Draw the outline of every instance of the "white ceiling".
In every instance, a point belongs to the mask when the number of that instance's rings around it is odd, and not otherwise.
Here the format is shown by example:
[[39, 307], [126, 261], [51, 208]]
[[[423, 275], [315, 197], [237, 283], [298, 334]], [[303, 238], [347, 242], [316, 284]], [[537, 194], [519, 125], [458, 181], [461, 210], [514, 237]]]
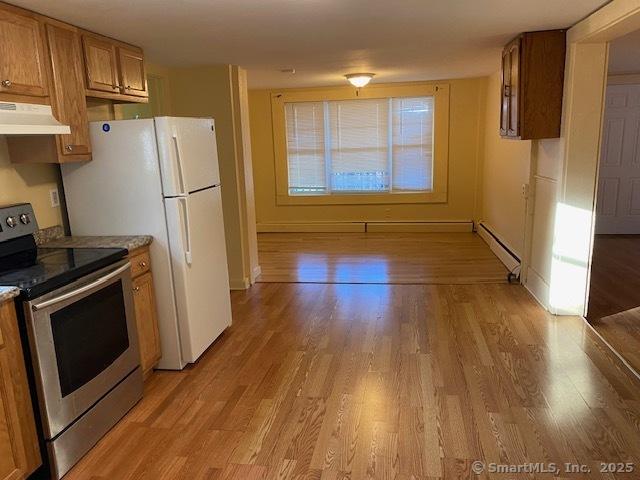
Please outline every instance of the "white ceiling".
[[[520, 32], [571, 26], [604, 4], [606, 0], [267, 0], [8, 0], [14, 3], [91, 30], [142, 46], [151, 61], [172, 66], [227, 63], [240, 65], [248, 69], [250, 86], [254, 88], [343, 84], [346, 72], [374, 71], [377, 82], [439, 79], [486, 75], [498, 69], [498, 53], [504, 43]], [[280, 73], [285, 68], [296, 68], [296, 74]]]
[[609, 54], [609, 73], [640, 73], [640, 30], [638, 30], [611, 42]]

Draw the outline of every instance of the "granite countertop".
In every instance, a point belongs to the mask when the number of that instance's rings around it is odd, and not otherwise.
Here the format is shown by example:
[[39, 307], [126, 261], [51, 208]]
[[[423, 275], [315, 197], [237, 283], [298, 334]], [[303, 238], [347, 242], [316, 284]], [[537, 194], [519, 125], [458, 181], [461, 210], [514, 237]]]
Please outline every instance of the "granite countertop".
[[[117, 236], [64, 236], [63, 230], [61, 226], [55, 226], [40, 230], [34, 236], [35, 240], [39, 247], [44, 248], [125, 248], [130, 252], [136, 249], [151, 244], [153, 240], [153, 236], [147, 235]], [[18, 288], [10, 286], [0, 286], [0, 303], [7, 301], [19, 295], [20, 291]]]
[[15, 287], [4, 287], [0, 286], [0, 303], [4, 303], [4, 302], [14, 298], [15, 297], [20, 293], [19, 289]]
[[66, 236], [54, 239], [46, 242], [41, 245], [42, 248], [125, 248], [130, 251], [149, 245], [153, 241], [153, 237], [149, 235], [135, 235], [131, 236]]

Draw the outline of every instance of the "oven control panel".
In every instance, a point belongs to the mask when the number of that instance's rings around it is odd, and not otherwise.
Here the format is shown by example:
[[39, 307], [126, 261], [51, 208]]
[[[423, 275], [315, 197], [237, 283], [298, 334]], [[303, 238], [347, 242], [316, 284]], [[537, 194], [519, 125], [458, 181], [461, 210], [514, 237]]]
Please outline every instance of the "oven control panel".
[[2, 242], [34, 233], [38, 231], [38, 227], [34, 212], [31, 204], [27, 203], [18, 204], [0, 207], [0, 242]]

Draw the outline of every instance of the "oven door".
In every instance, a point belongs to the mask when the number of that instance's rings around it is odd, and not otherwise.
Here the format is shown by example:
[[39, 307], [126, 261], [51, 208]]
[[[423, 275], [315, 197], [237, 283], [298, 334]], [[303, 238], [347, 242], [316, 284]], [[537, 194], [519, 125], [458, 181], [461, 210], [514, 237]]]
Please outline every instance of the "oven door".
[[73, 283], [25, 304], [29, 341], [36, 374], [36, 381], [43, 420], [43, 428], [48, 439], [54, 438], [113, 388], [140, 364], [132, 293], [130, 265], [126, 260], [86, 276]]

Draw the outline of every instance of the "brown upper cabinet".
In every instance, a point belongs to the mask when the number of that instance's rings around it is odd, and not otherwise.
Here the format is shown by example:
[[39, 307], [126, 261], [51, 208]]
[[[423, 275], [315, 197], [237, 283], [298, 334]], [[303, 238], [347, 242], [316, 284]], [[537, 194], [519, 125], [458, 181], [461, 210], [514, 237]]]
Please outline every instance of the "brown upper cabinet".
[[125, 48], [118, 48], [118, 53], [120, 72], [120, 76], [123, 92], [124, 94], [137, 96], [147, 98], [148, 96], [147, 85], [144, 64], [144, 59], [142, 51]]
[[70, 126], [71, 133], [67, 135], [55, 135], [57, 154], [61, 162], [85, 160], [89, 160], [91, 152], [86, 102], [84, 92], [83, 73], [82, 69], [80, 36], [76, 28], [55, 22], [46, 24], [47, 42], [51, 63], [51, 73], [52, 83], [51, 100], [54, 116], [62, 123]]
[[565, 30], [530, 32], [521, 34], [504, 47], [502, 58], [502, 86], [500, 120], [500, 135], [506, 138], [526, 140], [534, 139], [555, 138], [560, 136], [566, 43]]
[[91, 160], [91, 153], [87, 109], [84, 85], [80, 34], [77, 28], [51, 19], [44, 19], [45, 29], [45, 41], [48, 57], [49, 77], [51, 81], [50, 90], [50, 101], [54, 117], [63, 124], [70, 126], [71, 134], [57, 135], [19, 136], [6, 137], [12, 163], [62, 163]]
[[105, 98], [118, 101], [137, 102], [146, 102], [148, 98], [147, 84], [145, 75], [143, 51], [138, 48], [88, 32], [82, 32], [82, 39], [84, 55], [86, 90], [86, 96]]
[[86, 86], [88, 91], [92, 91], [116, 93], [120, 93], [120, 87], [117, 76], [117, 69], [116, 48], [114, 44], [107, 40], [103, 40], [91, 34], [83, 33], [82, 39], [84, 54]]
[[59, 21], [0, 1], [0, 101], [50, 104], [57, 120], [71, 128], [70, 135], [10, 136], [7, 141], [11, 161], [15, 163], [60, 163], [91, 160], [91, 152], [86, 97], [100, 97], [116, 102], [148, 102], [148, 95], [143, 52], [140, 48], [83, 30]]
[[0, 4], [0, 67], [0, 100], [7, 98], [7, 95], [20, 95], [30, 97], [48, 97], [48, 80], [46, 70], [46, 61], [44, 43], [43, 25], [35, 14], [4, 4]]

